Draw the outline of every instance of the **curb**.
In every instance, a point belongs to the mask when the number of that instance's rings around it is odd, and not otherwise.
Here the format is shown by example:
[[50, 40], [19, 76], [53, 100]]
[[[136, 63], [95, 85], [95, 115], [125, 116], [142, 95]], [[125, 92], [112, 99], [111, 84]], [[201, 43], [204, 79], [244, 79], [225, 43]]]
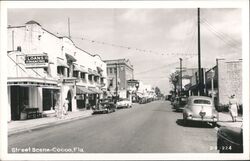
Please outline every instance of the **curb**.
[[43, 124], [39, 125], [36, 126], [36, 125], [29, 128], [18, 129], [16, 130], [10, 131], [8, 132], [8, 136], [10, 136], [18, 134], [27, 132], [31, 132], [33, 130], [37, 130], [45, 128], [51, 126], [53, 126], [65, 123], [72, 121], [77, 120], [84, 118], [87, 118], [92, 116], [92, 113], [89, 113], [91, 114], [76, 117], [68, 118], [69, 119], [64, 119], [56, 121]]

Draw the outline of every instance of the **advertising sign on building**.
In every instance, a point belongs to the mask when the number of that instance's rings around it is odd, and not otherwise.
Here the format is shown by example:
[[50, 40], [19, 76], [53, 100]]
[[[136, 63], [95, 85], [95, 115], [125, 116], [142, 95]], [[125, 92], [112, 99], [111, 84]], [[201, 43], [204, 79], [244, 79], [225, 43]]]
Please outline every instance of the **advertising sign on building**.
[[32, 55], [26, 55], [25, 58], [25, 62], [26, 68], [43, 68], [48, 67], [48, 56], [45, 54], [34, 54]]
[[76, 79], [77, 78], [64, 78], [62, 83], [64, 84], [71, 85], [75, 85]]

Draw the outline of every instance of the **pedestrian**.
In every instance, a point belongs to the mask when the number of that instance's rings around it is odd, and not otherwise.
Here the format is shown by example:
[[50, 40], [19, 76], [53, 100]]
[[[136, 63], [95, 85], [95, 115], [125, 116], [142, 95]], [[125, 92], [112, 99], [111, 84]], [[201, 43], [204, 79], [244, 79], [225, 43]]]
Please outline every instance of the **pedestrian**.
[[66, 97], [63, 105], [63, 111], [62, 115], [67, 115], [68, 113], [67, 114], [68, 108], [68, 104], [69, 102], [67, 98]]
[[236, 119], [238, 115], [238, 106], [237, 101], [234, 94], [229, 98], [229, 111], [232, 118], [232, 121], [235, 122], [236, 122]]

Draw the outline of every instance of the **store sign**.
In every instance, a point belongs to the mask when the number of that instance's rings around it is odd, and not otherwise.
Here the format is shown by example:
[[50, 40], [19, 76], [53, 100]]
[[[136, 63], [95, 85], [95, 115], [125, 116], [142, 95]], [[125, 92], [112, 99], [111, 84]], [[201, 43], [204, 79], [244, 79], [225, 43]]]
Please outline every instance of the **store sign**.
[[48, 56], [44, 54], [35, 54], [33, 55], [26, 55], [25, 58], [25, 62], [26, 68], [43, 68], [48, 67]]
[[63, 84], [71, 85], [75, 85], [76, 79], [77, 78], [64, 78], [63, 80]]
[[79, 100], [84, 100], [84, 96], [82, 95], [76, 95], [76, 99]]

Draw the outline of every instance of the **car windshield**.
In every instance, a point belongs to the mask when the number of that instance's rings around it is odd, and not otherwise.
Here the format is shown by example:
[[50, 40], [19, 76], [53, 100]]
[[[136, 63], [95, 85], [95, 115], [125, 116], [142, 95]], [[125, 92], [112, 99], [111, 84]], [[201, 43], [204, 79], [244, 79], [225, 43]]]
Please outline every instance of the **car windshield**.
[[195, 104], [209, 104], [207, 105], [211, 104], [211, 101], [203, 99], [197, 99], [192, 102]]

